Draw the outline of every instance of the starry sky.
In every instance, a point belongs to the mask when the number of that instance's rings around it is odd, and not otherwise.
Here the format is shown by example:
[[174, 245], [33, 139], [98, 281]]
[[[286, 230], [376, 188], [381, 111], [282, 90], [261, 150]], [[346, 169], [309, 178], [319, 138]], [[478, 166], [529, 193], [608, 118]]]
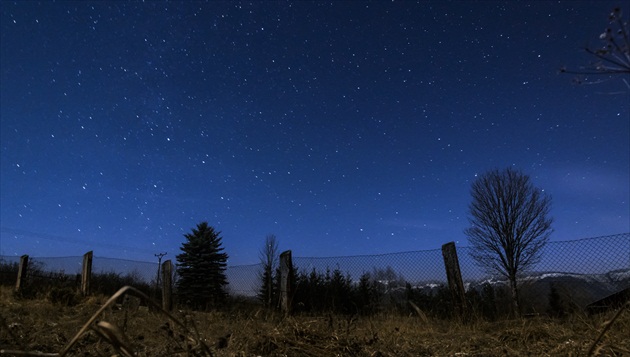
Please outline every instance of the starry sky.
[[583, 77], [583, 84], [574, 85], [572, 75], [557, 73], [562, 66], [577, 69], [591, 61], [583, 46], [599, 44], [598, 36], [608, 24], [608, 13], [619, 4], [611, 1], [309, 2], [17, 2], [1, 1], [1, 206], [0, 255], [75, 256], [93, 249], [96, 256], [155, 261], [155, 253], [169, 252], [165, 259], [174, 259], [188, 231], [204, 220], [221, 232], [230, 265], [258, 263], [258, 253], [267, 234], [276, 234], [282, 249], [292, 249], [296, 256], [331, 256], [373, 254], [438, 248], [449, 240], [465, 247], [470, 182], [489, 169], [514, 167], [531, 176], [535, 185], [553, 196], [554, 241], [630, 232], [630, 92], [622, 76]]

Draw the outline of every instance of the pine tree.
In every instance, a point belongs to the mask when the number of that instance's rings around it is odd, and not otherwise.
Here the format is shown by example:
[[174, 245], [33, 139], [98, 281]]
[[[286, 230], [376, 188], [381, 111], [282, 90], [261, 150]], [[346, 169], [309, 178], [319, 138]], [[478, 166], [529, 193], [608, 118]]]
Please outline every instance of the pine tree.
[[356, 298], [357, 304], [359, 309], [362, 314], [367, 315], [371, 314], [375, 311], [375, 307], [378, 301], [377, 290], [370, 274], [367, 272], [362, 274], [360, 278], [356, 292], [357, 297]]
[[179, 276], [177, 283], [177, 293], [180, 303], [195, 309], [207, 309], [218, 305], [224, 302], [227, 295], [225, 287], [228, 283], [225, 274], [227, 263], [228, 255], [223, 252], [222, 239], [219, 232], [205, 222], [202, 222], [190, 233], [184, 235], [187, 241], [182, 244], [181, 249], [182, 253], [177, 256], [177, 272]]

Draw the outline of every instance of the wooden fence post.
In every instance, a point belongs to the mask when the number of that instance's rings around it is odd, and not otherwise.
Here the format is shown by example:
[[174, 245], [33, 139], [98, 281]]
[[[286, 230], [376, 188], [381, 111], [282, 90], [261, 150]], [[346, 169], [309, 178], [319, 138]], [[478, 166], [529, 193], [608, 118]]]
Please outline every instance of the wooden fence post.
[[453, 300], [454, 309], [459, 316], [462, 317], [467, 313], [467, 307], [464, 287], [459, 263], [455, 245], [455, 242], [450, 242], [442, 246], [442, 252], [445, 265], [448, 283]]
[[82, 275], [81, 286], [81, 291], [84, 297], [90, 294], [91, 277], [92, 265], [93, 251], [90, 251], [83, 255]]
[[21, 255], [20, 260], [15, 288], [15, 293], [20, 293], [25, 281], [27, 273], [29, 256], [27, 255]]
[[293, 269], [292, 260], [292, 254], [290, 249], [280, 254], [280, 299], [280, 305], [281, 309], [285, 314], [289, 314], [291, 310], [292, 284]]
[[161, 279], [162, 287], [162, 306], [164, 310], [168, 311], [172, 311], [172, 265], [171, 260], [166, 260], [162, 265], [162, 281]]

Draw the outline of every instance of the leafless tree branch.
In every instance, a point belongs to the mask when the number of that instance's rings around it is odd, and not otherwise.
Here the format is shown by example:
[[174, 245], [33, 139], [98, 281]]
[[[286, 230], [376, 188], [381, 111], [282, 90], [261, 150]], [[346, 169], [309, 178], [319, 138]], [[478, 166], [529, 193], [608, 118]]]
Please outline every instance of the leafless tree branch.
[[518, 311], [518, 295], [516, 280], [521, 273], [529, 269], [540, 261], [542, 249], [547, 242], [552, 231], [551, 226], [553, 219], [549, 217], [551, 205], [551, 197], [534, 186], [528, 176], [519, 171], [509, 168], [502, 171], [496, 170], [488, 172], [477, 179], [471, 186], [472, 201], [469, 206], [469, 210], [471, 227], [464, 231], [472, 248], [471, 255], [478, 265], [493, 273], [497, 273], [509, 279], [512, 290], [515, 311]]

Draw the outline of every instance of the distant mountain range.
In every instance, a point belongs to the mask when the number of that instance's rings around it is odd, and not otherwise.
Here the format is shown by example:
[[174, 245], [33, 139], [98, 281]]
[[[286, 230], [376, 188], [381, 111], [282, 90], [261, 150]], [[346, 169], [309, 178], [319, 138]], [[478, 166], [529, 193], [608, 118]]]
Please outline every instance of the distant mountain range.
[[[524, 276], [519, 279], [520, 298], [531, 306], [533, 310], [540, 310], [548, 307], [549, 297], [552, 287], [554, 287], [565, 303], [581, 308], [589, 304], [630, 287], [630, 269], [612, 271], [602, 274], [582, 274], [559, 272], [534, 272]], [[473, 289], [480, 293], [486, 285], [492, 286], [496, 292], [502, 289], [509, 295], [509, 284], [507, 279], [495, 278], [489, 278], [476, 281], [470, 281], [464, 282], [466, 291]], [[434, 281], [416, 284], [411, 288], [426, 294], [432, 294], [447, 284]], [[403, 291], [404, 287], [399, 286], [391, 290]]]

